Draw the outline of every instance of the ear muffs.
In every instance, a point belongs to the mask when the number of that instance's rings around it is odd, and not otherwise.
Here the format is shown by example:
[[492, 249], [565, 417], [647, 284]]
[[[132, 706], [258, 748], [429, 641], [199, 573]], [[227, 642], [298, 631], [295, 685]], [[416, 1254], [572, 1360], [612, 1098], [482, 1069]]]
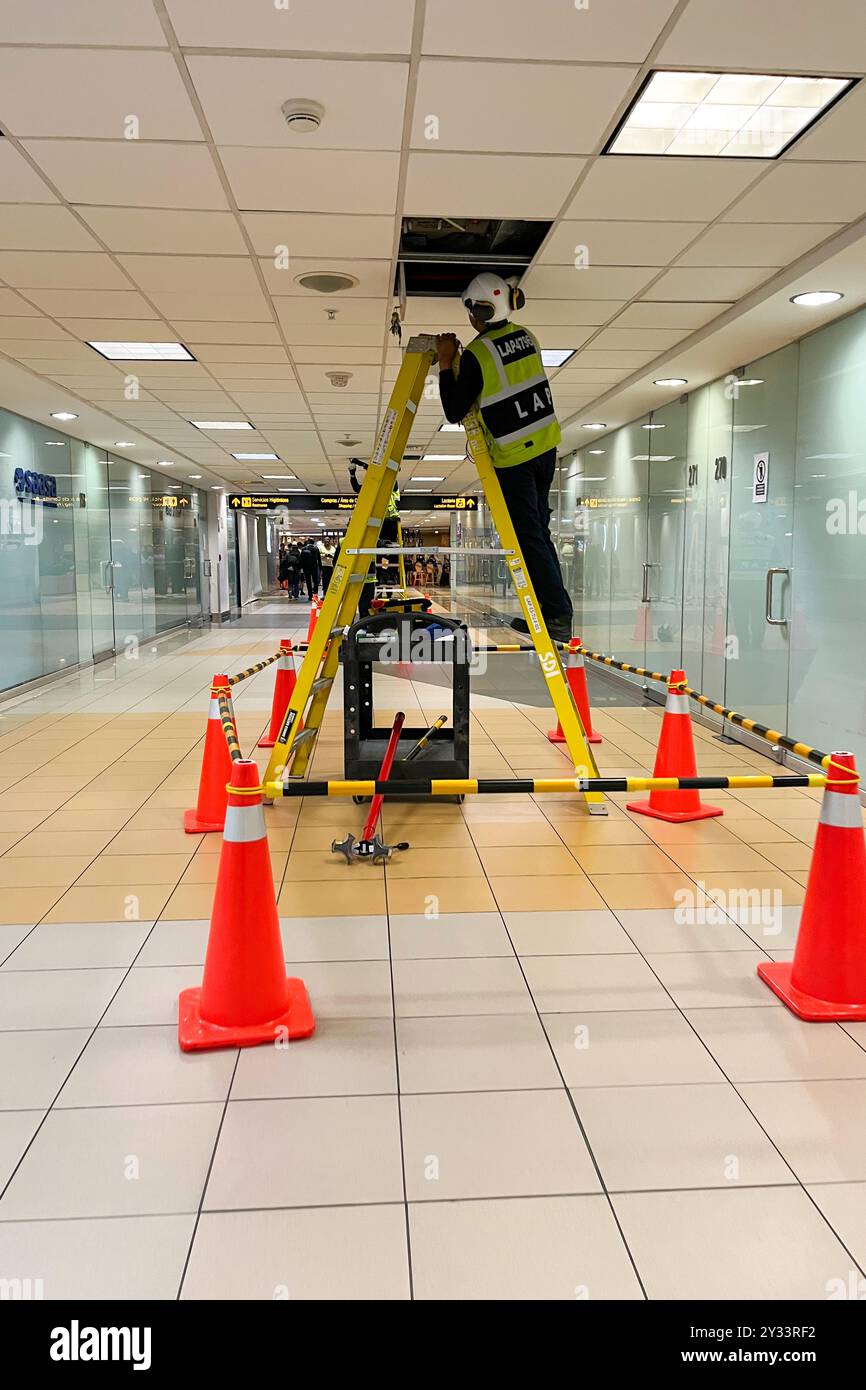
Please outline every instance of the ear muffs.
[[494, 306], [490, 303], [469, 300], [465, 300], [464, 307], [480, 322], [490, 322], [493, 318], [496, 311]]
[[525, 306], [526, 300], [524, 292], [517, 286], [510, 286], [510, 311], [519, 311]]

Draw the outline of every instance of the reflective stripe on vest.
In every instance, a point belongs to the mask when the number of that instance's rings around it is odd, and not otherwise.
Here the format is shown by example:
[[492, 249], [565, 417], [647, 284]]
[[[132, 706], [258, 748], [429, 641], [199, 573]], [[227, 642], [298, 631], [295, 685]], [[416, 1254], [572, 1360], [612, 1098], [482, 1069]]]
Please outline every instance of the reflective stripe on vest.
[[399, 516], [399, 501], [400, 495], [399, 490], [396, 486], [390, 494], [386, 511], [387, 518], [394, 518]]
[[555, 448], [562, 437], [553, 406], [551, 390], [534, 336], [520, 326], [507, 322], [474, 339], [467, 347], [479, 363], [482, 373], [482, 388], [478, 403], [484, 432], [493, 463], [498, 468], [515, 465]]

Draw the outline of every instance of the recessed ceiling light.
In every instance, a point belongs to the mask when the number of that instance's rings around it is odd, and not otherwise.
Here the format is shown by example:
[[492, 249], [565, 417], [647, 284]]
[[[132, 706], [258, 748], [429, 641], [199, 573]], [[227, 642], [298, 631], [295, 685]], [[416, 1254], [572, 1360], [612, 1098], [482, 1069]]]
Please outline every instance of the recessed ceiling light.
[[565, 364], [575, 353], [576, 349], [546, 349], [542, 348], [541, 353], [542, 364], [546, 367], [558, 368]]
[[688, 384], [687, 379], [678, 377], [665, 378], [655, 379], [654, 384], [661, 387], [678, 387]]
[[88, 345], [109, 360], [170, 361], [192, 361], [196, 360], [186, 347], [178, 342], [95, 341], [88, 341]]
[[50, 417], [62, 421], [70, 421], [79, 418], [77, 414], [65, 411], [60, 411], [56, 412], [52, 412]]
[[652, 463], [672, 461], [677, 456], [671, 455], [653, 455], [645, 454], [632, 457], [631, 461], [638, 462], [654, 462]]
[[606, 451], [602, 449], [591, 449], [586, 452], [592, 455], [604, 455]]
[[275, 453], [255, 452], [236, 452], [231, 455], [234, 459], [241, 461], [278, 461], [278, 457]]
[[590, 422], [588, 423], [583, 423], [581, 428], [589, 430], [598, 431], [604, 430], [608, 427], [605, 423], [597, 422]]
[[220, 485], [211, 485], [211, 490], [224, 490], [224, 488]]
[[261, 478], [268, 480], [277, 480], [289, 478], [294, 478], [295, 475], [282, 474], [278, 475], [269, 475], [263, 474]]
[[113, 447], [120, 448], [130, 448], [135, 447], [134, 442], [128, 441], [116, 441]]
[[460, 423], [454, 423], [445, 421], [440, 427], [439, 432], [458, 432], [465, 433], [464, 426]]
[[418, 475], [413, 477], [412, 482], [439, 482], [444, 480], [444, 476], [426, 476]]
[[421, 461], [432, 462], [453, 462], [455, 463], [462, 462], [464, 456], [452, 454], [447, 455], [441, 454], [424, 454]]
[[737, 378], [735, 383], [737, 387], [750, 387], [764, 384], [764, 379], [758, 378], [747, 378]]
[[350, 273], [338, 272], [307, 272], [295, 277], [295, 282], [308, 289], [325, 294], [337, 293], [357, 286], [359, 282], [357, 278]]
[[193, 420], [189, 422], [198, 429], [211, 432], [220, 431], [253, 430], [254, 426], [249, 421], [205, 421]]
[[841, 300], [844, 296], [841, 292], [833, 291], [813, 291], [798, 294], [792, 297], [790, 302], [801, 307], [818, 307]]
[[603, 152], [608, 155], [630, 155], [756, 158], [777, 158], [852, 86], [855, 79], [713, 72], [677, 72], [661, 70], [651, 74]]
[[203, 475], [188, 475], [189, 480], [200, 480]]
[[65, 447], [66, 441], [52, 440], [44, 441], [45, 446], [50, 447]]
[[646, 430], [651, 430], [662, 429], [666, 427], [663, 423], [652, 423], [645, 423], [640, 427]]
[[159, 461], [157, 466], [162, 467], [166, 467], [175, 466], [174, 461], [162, 460], [164, 461]]

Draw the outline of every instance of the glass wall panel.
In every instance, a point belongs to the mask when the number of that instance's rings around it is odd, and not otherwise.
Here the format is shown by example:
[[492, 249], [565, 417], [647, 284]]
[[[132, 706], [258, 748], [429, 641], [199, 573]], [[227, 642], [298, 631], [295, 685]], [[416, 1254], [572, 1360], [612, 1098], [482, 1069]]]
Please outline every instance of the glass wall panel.
[[862, 768], [866, 761], [866, 475], [866, 314], [858, 313], [811, 336], [800, 344], [799, 435], [794, 493], [793, 590], [790, 618], [790, 729], [793, 735], [827, 751], [842, 748], [854, 751]]
[[680, 664], [682, 649], [684, 550], [689, 409], [686, 400], [676, 400], [655, 413], [643, 428], [648, 443], [649, 463], [649, 492], [647, 502], [647, 540], [645, 588], [648, 597], [643, 659], [639, 663], [653, 670], [669, 671]]

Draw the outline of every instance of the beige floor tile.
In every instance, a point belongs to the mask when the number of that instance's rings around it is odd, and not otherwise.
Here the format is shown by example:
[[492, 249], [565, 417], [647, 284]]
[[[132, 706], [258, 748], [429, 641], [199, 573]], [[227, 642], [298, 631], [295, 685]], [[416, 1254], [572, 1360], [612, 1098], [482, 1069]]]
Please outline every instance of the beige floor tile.
[[8, 851], [7, 858], [36, 857], [42, 860], [57, 857], [83, 856], [95, 857], [106, 847], [113, 837], [113, 831], [80, 831], [70, 830], [45, 833], [39, 831], [29, 833]]
[[[280, 916], [290, 917], [317, 916], [363, 916], [385, 912], [385, 891], [383, 870], [373, 866], [345, 866], [352, 879], [344, 882], [329, 881], [325, 889], [312, 882], [288, 882], [280, 892], [278, 903]], [[363, 880], [353, 873], [353, 869], [365, 870]]]
[[689, 902], [696, 892], [695, 882], [683, 874], [677, 873], [635, 875], [624, 873], [608, 873], [601, 875], [590, 875], [590, 880], [606, 905], [613, 909], [650, 909], [675, 907], [683, 901], [682, 894], [689, 894]]
[[799, 841], [763, 844], [760, 852], [769, 862], [787, 873], [798, 881], [797, 875], [809, 871], [812, 854], [811, 846]]
[[73, 883], [86, 868], [90, 861], [87, 856], [65, 856], [46, 860], [29, 857], [0, 859], [0, 889], [36, 887], [66, 887]]
[[110, 855], [164, 855], [185, 854], [195, 848], [198, 836], [187, 835], [181, 825], [175, 830], [121, 830], [106, 848], [106, 853]]
[[577, 876], [561, 876], [546, 878], [530, 875], [495, 877], [490, 882], [497, 904], [502, 911], [552, 911], [597, 909], [604, 907], [604, 901], [588, 879], [580, 871]]
[[728, 817], [726, 812], [723, 824], [720, 819], [708, 819], [694, 822], [678, 823], [669, 823], [647, 817], [635, 817], [631, 823], [636, 824], [653, 840], [662, 845], [669, 843], [677, 845], [713, 844], [734, 844], [738, 841], [727, 826]]
[[437, 848], [416, 848], [412, 846], [408, 851], [396, 852], [387, 864], [386, 873], [389, 884], [410, 878], [417, 879], [441, 874], [449, 879], [484, 878], [482, 862], [474, 848], [455, 848], [445, 852]]
[[572, 853], [580, 866], [588, 875], [629, 874], [655, 874], [673, 872], [674, 868], [671, 860], [664, 851], [652, 844], [621, 846], [612, 845], [602, 846], [572, 846]]
[[766, 870], [769, 866], [765, 856], [744, 843], [740, 845], [709, 844], [684, 846], [668, 845], [667, 852], [674, 863], [689, 874], [705, 874], [718, 871]]
[[722, 1082], [723, 1074], [699, 1038], [679, 1010], [671, 1009], [595, 1012], [589, 1019], [579, 1013], [543, 1014], [543, 1023], [567, 1084], [576, 1088]]
[[567, 1013], [627, 1010], [671, 1009], [671, 1000], [647, 963], [636, 952], [611, 955], [523, 956], [520, 962], [540, 1013]]
[[725, 900], [736, 901], [739, 894], [768, 894], [783, 905], [795, 905], [803, 903], [804, 889], [786, 874], [769, 868], [762, 870], [745, 869], [739, 872], [708, 871], [699, 875], [707, 893], [724, 895]]
[[117, 886], [89, 887], [72, 886], [58, 899], [45, 917], [48, 922], [77, 922], [136, 921], [155, 920], [163, 909], [171, 891], [170, 886], [131, 882]]
[[543, 846], [526, 847], [506, 846], [480, 849], [480, 858], [485, 870], [491, 877], [512, 876], [574, 876], [583, 877], [582, 873], [574, 858], [563, 845], [549, 847]]
[[170, 893], [160, 912], [163, 919], [174, 921], [183, 921], [197, 919], [209, 919], [213, 908], [215, 883], [188, 883], [182, 883]]
[[79, 886], [120, 886], [129, 882], [177, 885], [189, 861], [189, 855], [103, 855], [98, 857], [82, 874]]
[[416, 915], [432, 913], [490, 912], [496, 910], [496, 901], [485, 877], [469, 878], [412, 878], [396, 877], [387, 870], [387, 891], [388, 909], [390, 913]]
[[[208, 854], [196, 854], [189, 863], [180, 881], [182, 885], [197, 884], [215, 884], [219, 868], [220, 856]], [[277, 884], [281, 883], [288, 857], [287, 853], [270, 853], [273, 878]]]
[[[397, 807], [391, 809], [386, 805], [382, 825], [386, 842], [391, 844], [404, 839], [408, 840], [414, 849], [441, 849], [447, 852], [458, 849], [472, 850], [474, 838], [464, 821], [428, 823], [416, 818], [407, 820], [400, 813]], [[346, 830], [345, 824], [337, 837], [343, 838]]]
[[0, 895], [0, 924], [29, 924], [38, 922], [63, 893], [62, 885], [50, 888], [37, 888], [29, 887], [4, 889]]
[[726, 816], [725, 821], [727, 829], [747, 844], [759, 845], [790, 842], [796, 839], [787, 830], [767, 820], [743, 820]]
[[609, 820], [564, 818], [548, 812], [548, 817], [560, 839], [573, 848], [579, 846], [592, 847], [648, 845], [652, 843], [640, 828], [624, 817]]

